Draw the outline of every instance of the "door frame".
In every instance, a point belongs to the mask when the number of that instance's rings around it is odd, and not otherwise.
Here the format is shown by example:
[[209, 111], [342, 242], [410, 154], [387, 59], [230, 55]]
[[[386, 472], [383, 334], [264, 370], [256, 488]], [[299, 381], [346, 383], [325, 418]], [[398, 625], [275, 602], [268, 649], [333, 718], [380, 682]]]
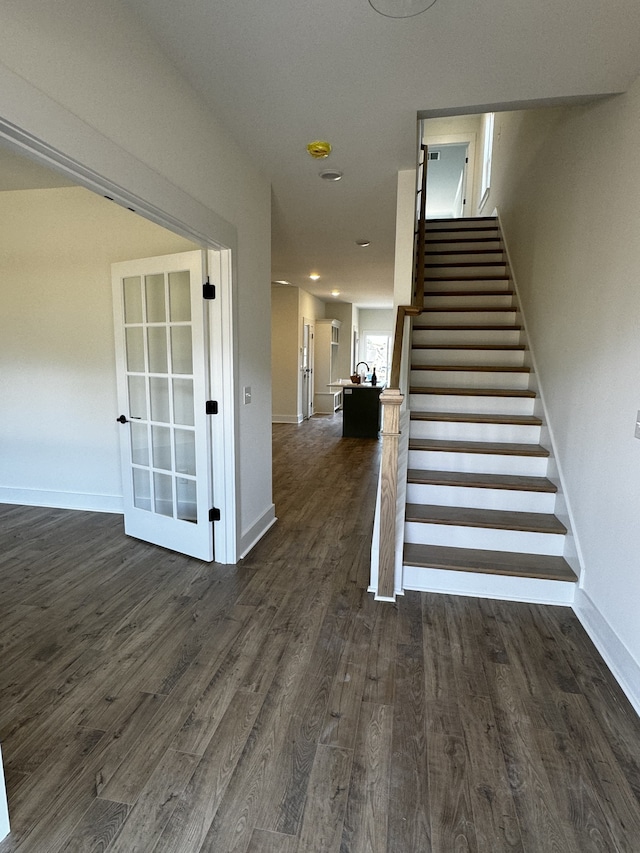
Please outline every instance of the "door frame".
[[233, 564], [237, 562], [241, 544], [239, 501], [238, 417], [239, 395], [234, 383], [238, 363], [236, 283], [237, 279], [237, 229], [206, 206], [7, 68], [0, 67], [0, 84], [3, 88], [3, 114], [0, 118], [0, 137], [8, 148], [67, 177], [76, 183], [218, 255], [213, 276], [217, 276], [217, 297], [209, 307], [210, 317], [212, 377], [216, 377], [215, 389], [221, 403], [221, 415], [213, 418], [213, 486], [216, 506], [221, 512], [221, 522], [213, 522], [216, 545], [216, 562]]
[[[300, 389], [302, 406], [301, 407], [302, 420], [310, 419], [314, 413], [314, 382], [313, 378], [314, 370], [314, 325], [315, 321], [303, 316], [302, 321], [301, 355], [300, 372], [301, 391]], [[307, 362], [309, 369], [308, 380], [306, 384], [306, 400], [304, 399], [305, 389], [305, 385], [303, 371], [303, 351], [304, 345], [305, 329], [308, 329], [308, 345]]]
[[468, 148], [464, 192], [467, 202], [462, 216], [472, 217], [477, 215], [478, 196], [475, 176], [476, 166], [477, 134], [473, 132], [429, 135], [423, 131], [422, 143], [434, 147], [456, 144], [468, 144]]

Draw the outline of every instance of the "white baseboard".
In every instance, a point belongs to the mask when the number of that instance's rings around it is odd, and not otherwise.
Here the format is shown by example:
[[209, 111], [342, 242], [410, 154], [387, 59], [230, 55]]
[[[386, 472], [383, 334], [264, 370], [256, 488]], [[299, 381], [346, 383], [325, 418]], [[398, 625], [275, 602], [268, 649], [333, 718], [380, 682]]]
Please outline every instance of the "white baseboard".
[[296, 416], [292, 415], [286, 415], [272, 414], [272, 423], [288, 423], [297, 425], [303, 422], [304, 418], [301, 414]]
[[27, 489], [0, 487], [0, 503], [39, 507], [44, 507], [123, 514], [123, 496], [67, 492], [49, 490]]
[[409, 590], [524, 602], [531, 603], [570, 606], [573, 602], [577, 586], [573, 583], [466, 572], [404, 566], [404, 590]]
[[242, 533], [239, 545], [239, 559], [243, 559], [266, 533], [277, 521], [275, 514], [275, 505], [273, 503], [257, 520], [253, 525]]
[[573, 606], [574, 611], [581, 623], [636, 712], [640, 717], [640, 666], [619, 638], [610, 625], [583, 589], [578, 589]]
[[10, 830], [8, 808], [5, 784], [1, 748], [0, 751], [0, 842], [8, 835]]

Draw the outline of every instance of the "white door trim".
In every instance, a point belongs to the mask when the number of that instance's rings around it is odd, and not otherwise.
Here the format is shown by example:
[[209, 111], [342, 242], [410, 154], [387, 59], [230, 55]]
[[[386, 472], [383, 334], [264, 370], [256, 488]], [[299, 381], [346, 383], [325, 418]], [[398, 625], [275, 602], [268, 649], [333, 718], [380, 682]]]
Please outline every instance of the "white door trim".
[[219, 324], [225, 413], [216, 429], [222, 433], [213, 452], [224, 457], [224, 483], [217, 482], [216, 506], [221, 509], [225, 535], [218, 535], [216, 562], [235, 563], [240, 545], [240, 515], [237, 503], [238, 466], [236, 459], [238, 440], [237, 401], [232, 379], [237, 370], [237, 345], [235, 339], [235, 299], [237, 251], [237, 232], [234, 226], [28, 82], [0, 64], [0, 89], [3, 93], [2, 115], [0, 119], [0, 137], [10, 149], [67, 176], [78, 184], [206, 248], [220, 252], [226, 285], [229, 305], [215, 309], [220, 311]]

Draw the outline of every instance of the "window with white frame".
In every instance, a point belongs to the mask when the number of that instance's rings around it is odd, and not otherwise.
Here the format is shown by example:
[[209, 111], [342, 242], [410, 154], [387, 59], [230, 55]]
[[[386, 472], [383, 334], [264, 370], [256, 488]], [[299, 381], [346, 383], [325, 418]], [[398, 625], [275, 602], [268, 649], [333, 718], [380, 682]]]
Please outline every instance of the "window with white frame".
[[495, 113], [489, 113], [484, 115], [483, 150], [483, 157], [480, 198], [479, 211], [480, 211], [488, 199], [490, 188], [491, 178], [492, 156]]
[[367, 331], [363, 333], [361, 340], [361, 346], [362, 360], [368, 364], [371, 372], [375, 366], [377, 379], [379, 384], [385, 383], [388, 377], [390, 368], [390, 361], [392, 353], [392, 343], [390, 334], [386, 332]]

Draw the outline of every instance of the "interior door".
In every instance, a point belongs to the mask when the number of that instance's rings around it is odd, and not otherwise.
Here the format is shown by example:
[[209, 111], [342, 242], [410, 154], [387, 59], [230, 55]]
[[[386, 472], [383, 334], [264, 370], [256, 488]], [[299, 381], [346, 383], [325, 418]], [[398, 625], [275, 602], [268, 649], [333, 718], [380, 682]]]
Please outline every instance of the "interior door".
[[209, 512], [212, 507], [210, 430], [207, 423], [208, 377], [207, 361], [208, 333], [203, 286], [206, 276], [205, 252], [195, 251], [112, 264], [117, 372], [121, 457], [123, 483], [125, 532], [134, 537], [208, 561], [213, 559], [213, 530]]
[[309, 419], [313, 414], [313, 326], [305, 321], [303, 321], [302, 367], [302, 395], [303, 419]]

